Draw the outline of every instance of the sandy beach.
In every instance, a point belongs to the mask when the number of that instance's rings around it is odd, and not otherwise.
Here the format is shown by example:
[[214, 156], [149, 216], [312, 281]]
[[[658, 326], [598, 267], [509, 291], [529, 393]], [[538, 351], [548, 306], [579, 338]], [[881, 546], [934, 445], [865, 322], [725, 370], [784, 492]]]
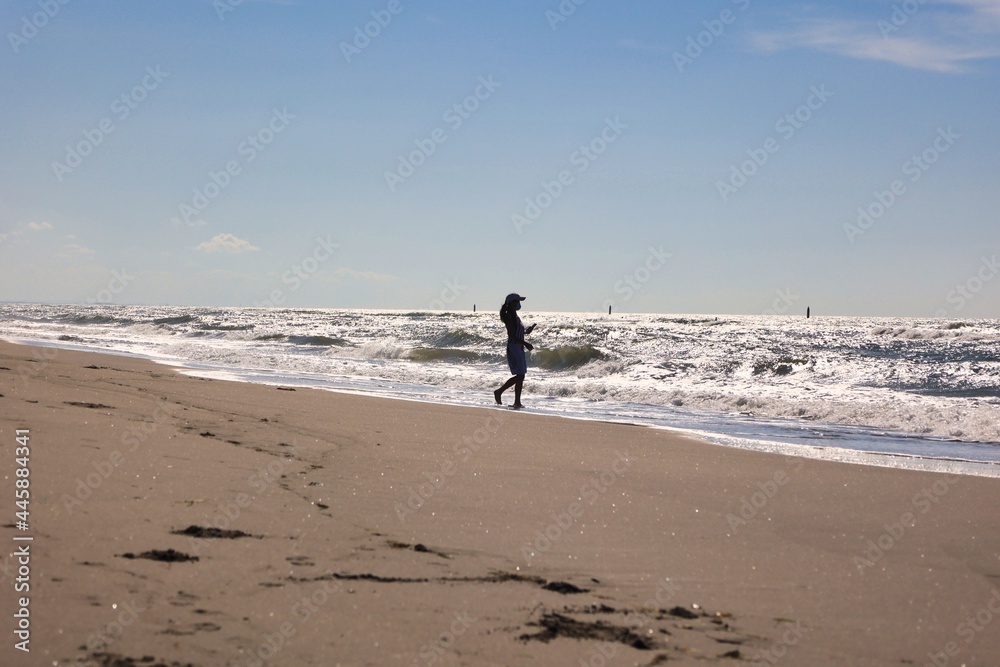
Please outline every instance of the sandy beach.
[[[322, 391], [197, 379], [142, 359], [0, 343], [3, 533], [1, 613], [4, 624], [3, 665], [239, 665], [615, 665], [698, 664], [873, 665], [997, 665], [1000, 651], [1000, 522], [995, 505], [1000, 481], [825, 462], [723, 448], [650, 428], [553, 418], [500, 409], [461, 408]], [[16, 480], [30, 480], [27, 530], [17, 529]]]

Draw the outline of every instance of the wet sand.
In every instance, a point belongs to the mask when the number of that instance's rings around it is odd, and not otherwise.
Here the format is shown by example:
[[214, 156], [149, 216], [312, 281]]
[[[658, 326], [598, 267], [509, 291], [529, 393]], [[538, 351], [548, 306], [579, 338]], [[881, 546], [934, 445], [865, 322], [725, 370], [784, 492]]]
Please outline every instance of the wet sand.
[[[0, 440], [3, 444], [0, 539], [6, 540], [0, 588], [4, 665], [538, 665], [771, 664], [804, 665], [992, 665], [1000, 653], [1000, 520], [995, 506], [1000, 481], [825, 462], [723, 448], [650, 428], [546, 417], [496, 408], [472, 409], [336, 393], [191, 378], [145, 360], [0, 343]], [[16, 429], [29, 431], [30, 513], [27, 531], [15, 526]], [[19, 597], [29, 595], [30, 654], [15, 649]], [[28, 592], [17, 592], [18, 549], [30, 543]]]

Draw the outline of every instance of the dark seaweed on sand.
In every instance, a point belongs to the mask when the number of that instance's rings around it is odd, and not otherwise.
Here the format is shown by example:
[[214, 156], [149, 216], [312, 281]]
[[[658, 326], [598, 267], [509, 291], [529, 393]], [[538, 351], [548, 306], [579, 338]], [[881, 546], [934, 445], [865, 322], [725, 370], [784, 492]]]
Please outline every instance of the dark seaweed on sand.
[[244, 537], [255, 537], [252, 535], [239, 530], [226, 530], [213, 527], [204, 527], [195, 525], [191, 525], [182, 530], [173, 530], [172, 534], [203, 538], [234, 539]]
[[141, 658], [134, 658], [117, 654], [101, 652], [91, 654], [90, 661], [101, 667], [194, 667], [193, 663], [181, 663], [172, 661], [168, 662], [158, 660], [151, 656], [144, 656]]
[[581, 621], [553, 612], [546, 612], [539, 621], [531, 624], [544, 629], [534, 634], [525, 634], [518, 637], [522, 641], [536, 640], [546, 643], [559, 637], [586, 640], [621, 643], [639, 650], [651, 650], [658, 647], [655, 643], [648, 639], [642, 637], [625, 627], [617, 626], [602, 621], [588, 622]]
[[445, 576], [432, 579], [425, 577], [412, 578], [408, 577], [387, 577], [369, 573], [357, 574], [350, 574], [334, 572], [327, 575], [310, 579], [305, 579], [290, 577], [291, 581], [315, 581], [327, 579], [358, 581], [368, 581], [380, 583], [426, 583], [430, 582], [451, 583], [498, 583], [517, 582], [533, 584], [550, 591], [565, 595], [589, 592], [589, 589], [583, 589], [567, 582], [555, 581], [548, 581], [540, 577], [506, 572], [497, 572], [484, 576], [461, 576], [453, 577]]
[[697, 613], [680, 606], [676, 606], [666, 612], [671, 615], [679, 618], [688, 619], [694, 619], [700, 617]]
[[543, 589], [563, 594], [579, 594], [587, 591], [567, 582], [554, 581], [546, 583], [543, 587]]
[[190, 555], [171, 549], [165, 550], [152, 550], [143, 552], [137, 555], [130, 552], [122, 554], [120, 557], [130, 559], [147, 559], [164, 562], [195, 562], [199, 561], [199, 557]]

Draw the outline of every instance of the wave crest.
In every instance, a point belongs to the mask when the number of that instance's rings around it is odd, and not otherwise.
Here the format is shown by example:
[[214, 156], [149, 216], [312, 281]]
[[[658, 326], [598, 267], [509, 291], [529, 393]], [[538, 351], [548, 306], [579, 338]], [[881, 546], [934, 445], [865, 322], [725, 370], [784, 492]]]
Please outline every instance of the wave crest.
[[796, 358], [788, 356], [785, 356], [774, 359], [758, 360], [753, 364], [753, 375], [759, 375], [767, 373], [771, 373], [775, 375], [787, 375], [791, 373], [799, 367], [805, 368], [814, 366], [816, 360]]
[[472, 362], [481, 360], [481, 355], [473, 351], [451, 348], [435, 348], [419, 347], [410, 350], [405, 354], [406, 358], [420, 362], [434, 362], [438, 361], [455, 362]]
[[603, 361], [608, 359], [608, 355], [589, 344], [582, 345], [568, 345], [551, 349], [537, 348], [532, 352], [531, 357], [532, 364], [547, 370], [569, 370], [581, 367], [593, 361]]
[[152, 320], [152, 324], [157, 325], [169, 325], [184, 324], [193, 322], [197, 319], [196, 316], [185, 314], [187, 315], [159, 318]]
[[434, 347], [443, 348], [468, 346], [490, 342], [482, 336], [462, 329], [453, 329], [434, 337], [429, 341]]
[[348, 341], [339, 337], [335, 338], [321, 335], [314, 335], [310, 336], [288, 336], [288, 342], [300, 345], [327, 346], [336, 346], [341, 347], [349, 345]]

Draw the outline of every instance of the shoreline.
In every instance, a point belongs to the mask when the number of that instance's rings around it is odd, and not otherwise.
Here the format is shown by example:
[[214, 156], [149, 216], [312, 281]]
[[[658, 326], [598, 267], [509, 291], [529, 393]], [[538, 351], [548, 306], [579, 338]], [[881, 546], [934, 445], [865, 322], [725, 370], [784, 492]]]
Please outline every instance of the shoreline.
[[[647, 418], [618, 419], [613, 416], [588, 417], [584, 414], [548, 409], [549, 397], [538, 397], [540, 402], [528, 405], [527, 413], [558, 418], [641, 426], [665, 431], [717, 446], [851, 464], [938, 473], [1000, 478], [1000, 460], [968, 458], [957, 454], [942, 454], [907, 451], [894, 451], [890, 446], [879, 449], [866, 449], [859, 446], [847, 447], [837, 441], [837, 431], [868, 427], [835, 423], [818, 423], [829, 431], [823, 443], [816, 445], [773, 438], [758, 433], [756, 437], [743, 437], [728, 433], [723, 429], [712, 431], [697, 427], [658, 423]], [[331, 392], [417, 402], [432, 405], [448, 405], [462, 408], [497, 409], [484, 394], [484, 406], [443, 398], [443, 400], [402, 392], [316, 384], [301, 380], [308, 374], [262, 369], [231, 369], [183, 360], [176, 361], [120, 350], [99, 350], [49, 341], [0, 339], [6, 343], [143, 359], [174, 370], [186, 376], [267, 386], [286, 385], [302, 389], [317, 389]], [[1000, 443], [946, 439], [899, 432], [882, 435], [889, 442], [908, 441], [934, 443], [949, 443], [963, 447], [1000, 447]], [[286, 376], [283, 381], [254, 379], [250, 376], [267, 373]], [[720, 414], [715, 416], [721, 422], [740, 419], [732, 415]], [[809, 422], [801, 425], [802, 430], [811, 430]], [[790, 421], [784, 428], [790, 429], [795, 425]]]
[[[113, 659], [201, 665], [299, 664], [575, 664], [600, 658], [620, 664], [733, 664], [732, 660], [811, 665], [927, 663], [937, 653], [967, 664], [988, 664], [1000, 651], [1000, 635], [968, 626], [1000, 586], [1000, 524], [989, 502], [1000, 488], [993, 479], [844, 464], [713, 446], [666, 431], [503, 410], [486, 411], [333, 392], [193, 378], [143, 358], [0, 343], [0, 437], [12, 444], [17, 428], [32, 435], [32, 655], [27, 660], [9, 644], [0, 653], [15, 664], [107, 664]], [[8, 580], [0, 597], [0, 615], [12, 621], [16, 603]], [[0, 497], [14, 499], [12, 461], [6, 461]]]

